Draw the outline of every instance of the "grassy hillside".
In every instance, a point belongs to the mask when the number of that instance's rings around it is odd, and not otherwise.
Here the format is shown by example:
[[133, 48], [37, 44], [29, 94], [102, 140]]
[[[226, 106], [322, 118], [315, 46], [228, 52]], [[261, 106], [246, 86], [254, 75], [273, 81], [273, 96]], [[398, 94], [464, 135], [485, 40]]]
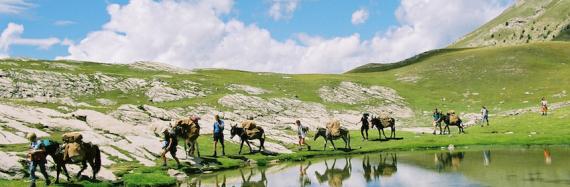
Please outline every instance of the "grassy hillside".
[[570, 0], [547, 0], [543, 1], [533, 0], [522, 0], [506, 10], [500, 15], [476, 30], [456, 42], [449, 47], [453, 48], [495, 46], [501, 46], [517, 44], [522, 44], [537, 41], [567, 40], [567, 37], [560, 37], [560, 35], [566, 36], [570, 21]]
[[[0, 68], [4, 70], [18, 70], [31, 69], [72, 74], [83, 74], [92, 75], [98, 71], [118, 77], [127, 78], [134, 77], [149, 80], [157, 79], [168, 82], [175, 88], [184, 86], [182, 80], [189, 80], [200, 84], [200, 88], [209, 92], [203, 97], [197, 97], [168, 102], [153, 103], [140, 92], [100, 91], [90, 94], [72, 96], [75, 101], [89, 103], [92, 107], [77, 106], [76, 108], [85, 108], [103, 111], [111, 111], [123, 104], [148, 104], [164, 108], [170, 108], [205, 105], [223, 109], [218, 103], [218, 99], [232, 92], [226, 88], [231, 84], [246, 84], [271, 91], [258, 96], [262, 98], [273, 98], [277, 97], [296, 98], [302, 101], [322, 103], [328, 108], [337, 109], [351, 109], [360, 110], [362, 105], [374, 105], [375, 101], [356, 104], [325, 102], [319, 95], [317, 90], [323, 86], [334, 86], [343, 81], [351, 81], [365, 86], [380, 85], [395, 89], [418, 114], [436, 107], [476, 113], [481, 105], [488, 105], [493, 112], [532, 106], [536, 106], [541, 97], [547, 97], [550, 102], [567, 101], [566, 91], [570, 91], [570, 85], [564, 83], [570, 82], [570, 43], [560, 42], [545, 42], [509, 47], [450, 50], [437, 51], [405, 62], [409, 65], [400, 68], [390, 69], [380, 72], [342, 74], [338, 75], [316, 74], [291, 75], [268, 73], [258, 73], [228, 70], [199, 70], [192, 74], [175, 74], [170, 72], [134, 70], [124, 65], [115, 65], [81, 62], [83, 63], [60, 61], [54, 62], [5, 60], [0, 63]], [[58, 105], [42, 104], [21, 100], [3, 98], [4, 102], [15, 102], [19, 104], [56, 108]], [[102, 106], [95, 101], [98, 97], [116, 100], [116, 105]], [[73, 70], [51, 67], [50, 62], [75, 66]], [[373, 70], [360, 69], [355, 72], [365, 72]]]

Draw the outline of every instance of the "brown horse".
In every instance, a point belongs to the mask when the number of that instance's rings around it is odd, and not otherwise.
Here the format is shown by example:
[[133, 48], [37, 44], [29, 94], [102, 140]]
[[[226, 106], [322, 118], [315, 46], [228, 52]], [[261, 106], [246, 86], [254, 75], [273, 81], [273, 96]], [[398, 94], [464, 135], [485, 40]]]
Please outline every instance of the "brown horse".
[[[459, 134], [464, 133], [465, 133], [462, 122], [462, 120], [458, 117], [457, 116], [458, 120], [456, 121], [451, 121], [450, 119], [451, 113], [447, 113], [446, 115], [443, 115], [441, 120], [445, 123], [445, 126], [443, 130], [443, 134], [447, 133], [446, 132], [446, 130], [449, 135], [450, 133], [451, 135], [449, 126], [457, 126], [459, 129]], [[452, 114], [455, 115], [457, 114]]]
[[[184, 120], [179, 120], [175, 122], [174, 128], [177, 136], [183, 138], [185, 141], [184, 147], [185, 149], [187, 159], [189, 154], [190, 155], [194, 156], [194, 152], [196, 151], [198, 157], [200, 157], [200, 155], [198, 143], [197, 138], [199, 137], [200, 127], [198, 123], [190, 119], [182, 119]], [[191, 150], [187, 150], [187, 147], [191, 148], [189, 149]]]
[[[79, 178], [82, 172], [87, 168], [88, 163], [91, 167], [93, 172], [92, 176], [92, 180], [96, 180], [96, 174], [100, 171], [101, 167], [101, 152], [98, 146], [94, 144], [81, 142], [80, 147], [81, 155], [85, 155], [83, 157], [77, 160], [71, 159], [64, 160], [64, 152], [61, 147], [57, 149], [53, 148], [46, 149], [48, 155], [52, 155], [56, 164], [57, 171], [56, 178], [56, 183], [60, 182], [59, 181], [59, 175], [62, 168], [67, 178], [69, 182], [69, 178], [65, 164], [72, 164], [81, 163], [81, 170], [76, 174], [77, 178]], [[56, 145], [59, 147], [59, 144]]]
[[230, 140], [231, 139], [237, 135], [239, 136], [241, 141], [240, 145], [240, 149], [238, 154], [241, 154], [244, 142], [247, 144], [250, 150], [250, 153], [254, 153], [251, 146], [249, 140], [259, 139], [260, 141], [259, 151], [265, 150], [264, 144], [265, 140], [265, 134], [263, 128], [259, 127], [255, 127], [259, 130], [254, 134], [252, 135], [248, 135], [246, 131], [243, 127], [237, 127], [237, 125], [232, 125], [230, 130], [231, 134]]
[[324, 150], [326, 150], [328, 140], [329, 141], [330, 141], [334, 149], [336, 150], [333, 140], [338, 140], [336, 139], [342, 138], [345, 144], [345, 149], [351, 149], [350, 142], [350, 134], [348, 129], [340, 127], [340, 132], [338, 136], [334, 136], [329, 133], [326, 132], [328, 131], [324, 128], [317, 128], [317, 131], [314, 138], [314, 142], [315, 140], [322, 136], [325, 140]]
[[394, 138], [396, 137], [395, 120], [394, 118], [386, 118], [372, 117], [371, 120], [372, 127], [376, 127], [378, 129], [379, 135], [379, 139], [381, 139], [382, 134], [384, 135], [385, 139], [388, 139], [383, 129], [386, 128], [390, 127], [391, 129], [391, 134], [390, 138]]

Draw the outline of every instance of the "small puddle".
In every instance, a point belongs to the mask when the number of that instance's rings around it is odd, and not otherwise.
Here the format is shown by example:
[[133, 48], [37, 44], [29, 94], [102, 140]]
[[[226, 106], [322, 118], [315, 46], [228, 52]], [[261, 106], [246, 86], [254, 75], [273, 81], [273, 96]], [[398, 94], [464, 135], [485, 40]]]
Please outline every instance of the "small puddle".
[[515, 186], [519, 187], [528, 186], [570, 186], [570, 147], [552, 147], [550, 148], [478, 148], [464, 149], [452, 151], [442, 150], [411, 152], [387, 152], [345, 157], [312, 159], [304, 162], [292, 162], [266, 167], [259, 167], [243, 168], [235, 170], [189, 176], [186, 180], [180, 182], [179, 186], [260, 186], [283, 187], [310, 186], [329, 186], [333, 187], [348, 186], [354, 187], [367, 186], [506, 186]]

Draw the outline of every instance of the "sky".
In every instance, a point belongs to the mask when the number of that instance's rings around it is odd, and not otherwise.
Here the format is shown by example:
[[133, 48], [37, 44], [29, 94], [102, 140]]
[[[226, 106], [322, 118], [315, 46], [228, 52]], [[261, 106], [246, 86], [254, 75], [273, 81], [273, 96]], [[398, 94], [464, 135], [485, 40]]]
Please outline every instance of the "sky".
[[255, 71], [287, 73], [341, 73], [366, 63], [390, 63], [399, 61], [429, 50], [445, 47], [498, 15], [512, 4], [513, 0], [302, 0], [91, 0], [87, 1], [69, 0], [0, 0], [0, 58], [19, 57], [54, 60], [64, 59], [113, 63], [130, 63], [140, 61], [153, 61], [186, 68], [222, 68]]

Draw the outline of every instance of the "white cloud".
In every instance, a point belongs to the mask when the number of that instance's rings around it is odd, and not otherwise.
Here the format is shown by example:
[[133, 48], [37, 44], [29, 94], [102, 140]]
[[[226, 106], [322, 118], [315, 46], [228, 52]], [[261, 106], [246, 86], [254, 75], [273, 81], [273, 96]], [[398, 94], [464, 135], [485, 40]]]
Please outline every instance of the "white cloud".
[[294, 12], [297, 8], [298, 4], [300, 0], [271, 0], [271, 5], [269, 9], [269, 14], [274, 20], [289, 19], [291, 18]]
[[25, 1], [27, 0], [0, 0], [0, 14], [18, 14], [27, 9], [33, 6], [34, 5]]
[[9, 50], [12, 45], [20, 45], [35, 46], [41, 49], [47, 49], [52, 46], [56, 44], [60, 43], [60, 40], [56, 38], [44, 38], [38, 39], [22, 38], [21, 35], [24, 31], [23, 25], [13, 23], [9, 23], [7, 27], [3, 31], [0, 36], [0, 56], [7, 57]]
[[55, 21], [54, 24], [54, 25], [59, 26], [66, 26], [71, 25], [76, 23], [76, 22], [68, 20], [57, 20], [59, 21]]
[[293, 38], [283, 41], [274, 40], [269, 31], [254, 24], [247, 24], [235, 19], [225, 21], [220, 18], [231, 12], [233, 0], [172, 1], [134, 0], [126, 5], [109, 5], [107, 9], [111, 19], [100, 30], [89, 33], [87, 37], [77, 43], [67, 41], [69, 55], [57, 58], [118, 63], [127, 63], [137, 61], [157, 61], [183, 67], [196, 68], [214, 67], [256, 71], [267, 71], [291, 73], [339, 73], [369, 62], [395, 62], [427, 50], [445, 46], [453, 41], [499, 14], [508, 5], [499, 0], [482, 0], [478, 1], [464, 0], [449, 1], [445, 0], [403, 0], [396, 13], [399, 25], [394, 26], [384, 33], [377, 33], [373, 38], [364, 40], [357, 34], [328, 38], [298, 34]]
[[355, 25], [362, 24], [366, 22], [369, 16], [369, 12], [365, 9], [361, 9], [363, 8], [359, 9], [354, 12], [353, 13], [351, 19], [352, 24]]

